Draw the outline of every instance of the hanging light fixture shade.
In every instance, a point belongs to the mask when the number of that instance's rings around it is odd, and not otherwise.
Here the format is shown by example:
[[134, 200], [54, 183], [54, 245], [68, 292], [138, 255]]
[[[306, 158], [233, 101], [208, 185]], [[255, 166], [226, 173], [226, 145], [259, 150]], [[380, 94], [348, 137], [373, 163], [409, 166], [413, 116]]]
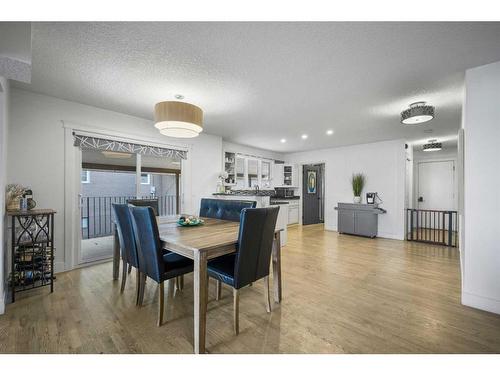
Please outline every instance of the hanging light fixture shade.
[[401, 112], [401, 123], [411, 125], [415, 124], [419, 124], [427, 122], [434, 118], [434, 107], [426, 104], [426, 102], [416, 102], [411, 104], [410, 104], [409, 108]]
[[165, 102], [160, 102], [155, 105], [155, 127], [160, 130], [161, 134], [171, 137], [182, 138], [190, 138], [198, 136], [203, 131], [203, 111], [198, 107], [188, 103], [176, 101], [163, 101]]
[[442, 143], [438, 142], [435, 141], [437, 140], [432, 140], [427, 144], [423, 145], [423, 151], [427, 152], [438, 151], [442, 150]]

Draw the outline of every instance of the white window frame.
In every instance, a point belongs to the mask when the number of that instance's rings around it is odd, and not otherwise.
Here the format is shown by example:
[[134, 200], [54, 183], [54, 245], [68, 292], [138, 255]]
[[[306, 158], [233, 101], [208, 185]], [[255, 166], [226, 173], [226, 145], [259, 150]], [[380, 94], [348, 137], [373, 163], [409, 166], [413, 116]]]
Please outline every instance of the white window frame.
[[83, 171], [83, 170], [80, 172], [85, 172], [86, 176], [86, 179], [84, 180], [82, 180], [82, 176], [80, 174], [80, 179], [82, 184], [86, 184], [90, 183], [90, 172], [89, 170]]
[[[150, 185], [151, 183], [151, 174], [149, 173], [141, 173], [140, 176], [140, 184], [143, 185]], [[148, 176], [147, 177], [147, 181], [145, 182], [142, 181], [143, 174], [144, 175]]]

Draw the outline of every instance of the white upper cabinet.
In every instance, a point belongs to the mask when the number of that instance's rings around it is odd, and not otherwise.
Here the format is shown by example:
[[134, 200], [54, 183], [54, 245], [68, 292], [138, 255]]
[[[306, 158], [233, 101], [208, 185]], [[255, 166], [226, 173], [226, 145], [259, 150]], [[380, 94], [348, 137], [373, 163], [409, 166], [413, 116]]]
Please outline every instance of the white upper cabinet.
[[270, 188], [271, 186], [271, 168], [272, 162], [270, 161], [266, 161], [262, 160], [261, 163], [261, 187], [266, 188]]
[[274, 171], [275, 171], [273, 181], [275, 187], [287, 187], [294, 188], [298, 187], [298, 166], [290, 164], [275, 164]]
[[273, 181], [273, 186], [275, 187], [279, 187], [283, 186], [283, 169], [284, 165], [282, 164], [276, 164], [275, 162], [274, 166]]
[[224, 154], [224, 169], [228, 174], [228, 179], [226, 179], [226, 186], [234, 186], [235, 189], [249, 189], [257, 187], [265, 189], [269, 189], [273, 187], [273, 180], [274, 172], [273, 168], [274, 162], [268, 159], [263, 159], [226, 151]]
[[247, 159], [248, 166], [247, 181], [247, 187], [254, 188], [254, 187], [259, 186], [260, 188], [259, 177], [259, 161], [260, 160], [248, 158], [250, 159]]

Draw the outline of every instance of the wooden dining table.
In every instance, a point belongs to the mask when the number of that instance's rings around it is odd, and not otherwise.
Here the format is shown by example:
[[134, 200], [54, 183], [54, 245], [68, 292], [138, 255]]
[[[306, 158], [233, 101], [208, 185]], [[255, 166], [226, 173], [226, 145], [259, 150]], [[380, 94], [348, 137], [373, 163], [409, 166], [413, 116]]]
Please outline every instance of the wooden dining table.
[[[228, 221], [211, 218], [203, 218], [204, 224], [198, 226], [186, 227], [179, 226], [177, 222], [178, 216], [158, 217], [158, 227], [163, 249], [171, 251], [194, 260], [194, 350], [196, 354], [205, 353], [207, 300], [208, 290], [208, 283], [207, 262], [211, 259], [235, 252], [238, 238], [239, 222]], [[280, 229], [276, 229], [272, 252], [273, 286], [275, 303], [280, 303], [282, 296], [281, 263]], [[120, 260], [120, 250], [117, 232], [115, 226], [114, 235], [113, 264], [113, 279], [118, 280]]]

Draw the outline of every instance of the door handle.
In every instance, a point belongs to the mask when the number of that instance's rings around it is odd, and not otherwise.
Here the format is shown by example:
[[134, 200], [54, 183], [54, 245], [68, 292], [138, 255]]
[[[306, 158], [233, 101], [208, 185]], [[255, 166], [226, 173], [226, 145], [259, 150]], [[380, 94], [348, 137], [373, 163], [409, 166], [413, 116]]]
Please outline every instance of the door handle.
[[424, 200], [422, 196], [421, 195], [418, 199], [418, 202], [423, 202]]

